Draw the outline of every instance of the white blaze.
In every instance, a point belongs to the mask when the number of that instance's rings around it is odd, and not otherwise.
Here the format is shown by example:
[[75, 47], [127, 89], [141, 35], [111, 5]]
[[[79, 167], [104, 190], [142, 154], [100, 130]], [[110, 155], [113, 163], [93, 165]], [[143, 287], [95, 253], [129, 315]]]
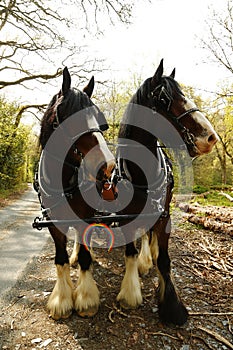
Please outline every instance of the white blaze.
[[[219, 139], [218, 135], [217, 134], [208, 119], [199, 111], [196, 111], [191, 114], [194, 121], [201, 126], [202, 131], [201, 131], [200, 135], [196, 135], [196, 134], [193, 129], [189, 131], [195, 135], [195, 143], [199, 155], [207, 153], [209, 153], [212, 149], [215, 144]], [[188, 99], [187, 99], [185, 104], [186, 110], [188, 110], [196, 107], [196, 105]], [[182, 123], [182, 118], [181, 121]]]

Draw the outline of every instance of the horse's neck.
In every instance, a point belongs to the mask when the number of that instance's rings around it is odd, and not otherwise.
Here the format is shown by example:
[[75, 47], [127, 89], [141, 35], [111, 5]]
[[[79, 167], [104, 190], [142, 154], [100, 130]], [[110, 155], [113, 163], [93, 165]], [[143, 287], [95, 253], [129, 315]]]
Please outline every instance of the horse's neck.
[[157, 138], [154, 132], [157, 130], [157, 126], [158, 121], [152, 109], [144, 103], [141, 95], [145, 95], [146, 100], [148, 99], [147, 94], [140, 90], [132, 99], [128, 105], [122, 120], [119, 133], [119, 143], [127, 144], [125, 145], [130, 149], [124, 153], [124, 147], [120, 148], [120, 158], [124, 160], [125, 167], [133, 184], [141, 186], [147, 186], [148, 183], [154, 183], [161, 173], [161, 156], [158, 150]]
[[54, 189], [66, 188], [70, 186], [70, 181], [74, 172], [74, 168], [67, 163], [67, 164], [63, 162], [64, 161], [58, 157], [60, 156], [49, 154], [48, 152], [44, 152], [44, 154], [42, 154], [41, 169], [41, 173], [43, 174], [43, 178], [46, 184], [50, 186]]
[[160, 156], [158, 152], [158, 148], [157, 139], [143, 130], [139, 130], [134, 128], [130, 136], [130, 140], [126, 141], [127, 147], [128, 148], [126, 157], [123, 155], [125, 170], [132, 183], [135, 185], [147, 187], [148, 184], [154, 183], [156, 179], [159, 175], [161, 171]]

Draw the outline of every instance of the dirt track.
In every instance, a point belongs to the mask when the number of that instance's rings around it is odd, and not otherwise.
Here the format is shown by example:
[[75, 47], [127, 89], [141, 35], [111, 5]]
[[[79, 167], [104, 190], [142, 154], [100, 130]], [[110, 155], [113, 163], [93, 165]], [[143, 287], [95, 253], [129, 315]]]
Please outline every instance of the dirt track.
[[0, 209], [0, 296], [15, 284], [19, 276], [25, 268], [30, 259], [38, 255], [46, 242], [48, 235], [44, 232], [41, 234], [36, 233], [32, 228], [31, 224], [36, 216], [40, 215], [40, 206], [35, 192], [30, 185], [28, 189], [18, 200], [12, 202], [10, 205]]
[[[142, 278], [143, 305], [137, 310], [120, 310], [116, 302], [116, 297], [118, 293], [124, 270], [124, 248], [118, 248], [109, 253], [102, 249], [96, 250], [96, 261], [94, 265], [94, 276], [101, 294], [101, 304], [99, 312], [95, 317], [88, 319], [81, 318], [74, 313], [69, 319], [56, 322], [49, 318], [46, 309], [47, 298], [55, 283], [55, 269], [53, 264], [54, 248], [52, 241], [48, 242], [43, 251], [29, 263], [17, 283], [1, 301], [0, 332], [0, 349], [53, 349], [116, 350], [133, 349], [142, 350], [146, 349], [163, 350], [201, 350], [211, 349], [222, 350], [233, 349], [233, 283], [233, 257], [232, 238], [227, 235], [213, 233], [205, 230], [197, 229], [191, 224], [183, 223], [181, 219], [174, 217], [176, 224], [173, 230], [170, 247], [174, 280], [182, 298], [189, 310], [190, 314], [189, 322], [184, 327], [170, 327], [162, 325], [159, 321], [157, 313], [155, 289], [157, 285], [157, 278], [154, 270], [147, 276]], [[75, 285], [78, 278], [78, 271], [72, 268], [72, 279]]]

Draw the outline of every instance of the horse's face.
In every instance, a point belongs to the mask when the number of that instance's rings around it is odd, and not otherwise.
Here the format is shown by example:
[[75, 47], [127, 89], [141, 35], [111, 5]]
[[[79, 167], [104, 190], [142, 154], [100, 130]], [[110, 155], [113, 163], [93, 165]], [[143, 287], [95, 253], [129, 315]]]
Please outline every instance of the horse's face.
[[[187, 98], [184, 97], [182, 101], [176, 99], [172, 105], [171, 108], [172, 113], [176, 116], [178, 116], [178, 120], [180, 124], [186, 128], [189, 132], [193, 142], [194, 146], [191, 148], [188, 144], [188, 149], [191, 156], [195, 157], [201, 155], [211, 152], [213, 147], [219, 139], [217, 134], [208, 119], [198, 110], [196, 105], [191, 101]], [[180, 130], [178, 125], [178, 131], [180, 131], [182, 136], [183, 132], [182, 129]], [[183, 117], [179, 118], [180, 114]]]
[[[94, 88], [94, 79], [93, 77], [83, 91], [70, 88], [71, 82], [71, 77], [66, 67], [63, 72], [63, 82], [61, 91], [53, 99], [42, 122], [41, 136], [43, 131], [43, 127], [48, 130], [46, 138], [41, 137], [41, 144], [45, 146], [46, 140], [58, 128], [62, 136], [61, 143], [68, 149], [67, 156], [69, 162], [78, 167], [83, 161], [82, 165], [85, 171], [85, 175], [91, 180], [103, 181], [109, 178], [115, 166], [115, 159], [113, 155], [110, 151], [101, 132], [108, 127], [105, 118], [98, 108], [90, 99]], [[50, 125], [50, 129], [46, 124], [46, 123]]]
[[80, 137], [76, 143], [76, 145], [78, 152], [83, 158], [85, 172], [89, 177], [90, 180], [93, 181], [97, 180], [102, 182], [108, 180], [111, 176], [112, 172], [115, 167], [115, 159], [113, 155], [110, 151], [103, 136], [100, 132], [89, 132], [91, 133], [86, 133]]
[[167, 77], [163, 76], [163, 60], [162, 60], [155, 74], [151, 79], [151, 95], [157, 111], [167, 118], [174, 126], [180, 134], [187, 147], [188, 150], [191, 157], [195, 157], [210, 152], [215, 144], [219, 139], [217, 134], [209, 121], [199, 110], [195, 104], [187, 98], [185, 97], [178, 84], [174, 79], [175, 70]]

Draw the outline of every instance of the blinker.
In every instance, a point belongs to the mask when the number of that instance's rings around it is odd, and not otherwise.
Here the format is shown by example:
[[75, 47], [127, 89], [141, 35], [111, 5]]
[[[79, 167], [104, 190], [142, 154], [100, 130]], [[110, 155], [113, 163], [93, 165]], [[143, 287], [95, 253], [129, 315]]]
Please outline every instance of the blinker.
[[100, 110], [96, 116], [97, 121], [99, 125], [100, 130], [103, 131], [107, 130], [109, 127], [108, 123], [104, 115]]

